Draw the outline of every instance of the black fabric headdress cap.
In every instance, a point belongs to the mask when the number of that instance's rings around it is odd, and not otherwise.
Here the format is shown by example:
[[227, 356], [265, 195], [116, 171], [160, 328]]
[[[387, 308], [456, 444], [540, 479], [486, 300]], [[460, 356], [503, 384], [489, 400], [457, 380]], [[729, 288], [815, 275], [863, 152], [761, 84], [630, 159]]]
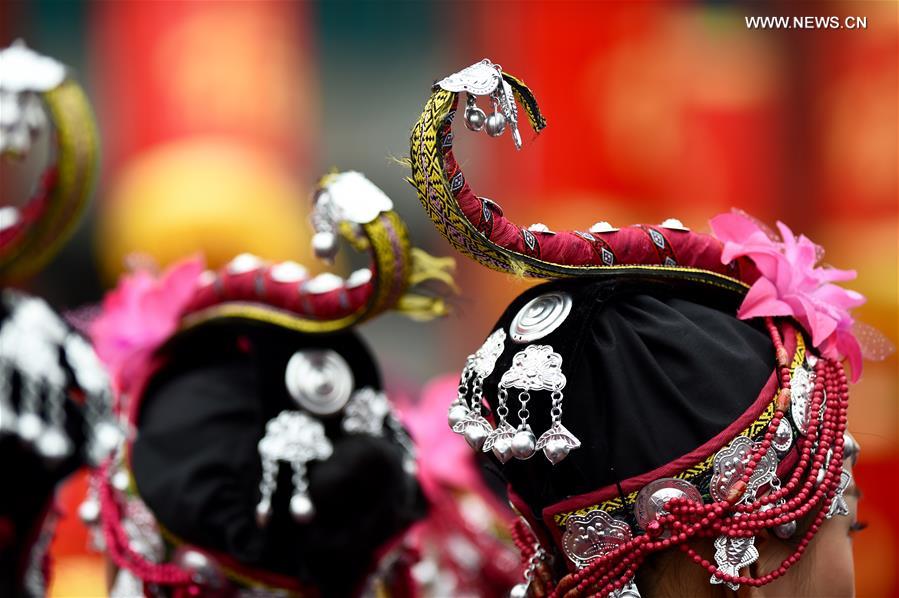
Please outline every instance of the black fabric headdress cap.
[[[381, 389], [380, 375], [370, 353], [358, 336], [351, 331], [315, 337], [260, 323], [232, 321], [226, 324], [210, 324], [180, 336], [164, 349], [167, 365], [154, 378], [144, 396], [132, 458], [133, 475], [139, 492], [163, 528], [178, 540], [233, 558], [244, 566], [286, 576], [320, 589], [324, 595], [347, 595], [371, 567], [375, 550], [424, 514], [425, 503], [417, 482], [403, 471], [403, 452], [388, 429], [384, 438], [342, 433], [339, 414], [322, 420], [335, 451], [329, 459], [309, 465], [310, 492], [317, 511], [312, 521], [302, 525], [293, 521], [288, 510], [289, 490], [274, 493], [271, 522], [260, 528], [254, 518], [261, 468], [257, 444], [264, 433], [266, 422], [285, 409], [297, 409], [284, 384], [285, 364], [296, 350], [324, 347], [338, 352], [352, 368], [356, 388]], [[290, 488], [290, 468], [281, 468], [279, 488]]]
[[[508, 338], [491, 376], [484, 381], [484, 396], [495, 413], [498, 381], [509, 368], [514, 355], [530, 344], [549, 345], [562, 356], [562, 370], [567, 379], [564, 393], [562, 422], [583, 444], [555, 466], [539, 455], [527, 461], [513, 459], [500, 467], [516, 493], [526, 501], [539, 520], [542, 509], [569, 496], [615, 484], [658, 467], [693, 450], [731, 425], [754, 401], [775, 367], [771, 340], [753, 324], [738, 320], [733, 315], [740, 299], [724, 291], [717, 293], [682, 285], [578, 279], [544, 283], [525, 292], [509, 305], [494, 327], [508, 331], [515, 316], [531, 299], [550, 292], [564, 292], [572, 297], [572, 309], [562, 325], [546, 336], [523, 344]], [[529, 422], [538, 436], [550, 423], [548, 393], [532, 393]], [[510, 424], [516, 426], [517, 390], [509, 389]]]

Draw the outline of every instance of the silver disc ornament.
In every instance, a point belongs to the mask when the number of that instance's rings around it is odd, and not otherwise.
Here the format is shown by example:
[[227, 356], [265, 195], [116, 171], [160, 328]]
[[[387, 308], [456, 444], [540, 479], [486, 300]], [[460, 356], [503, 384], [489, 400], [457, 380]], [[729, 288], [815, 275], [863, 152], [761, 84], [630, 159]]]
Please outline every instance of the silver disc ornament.
[[515, 342], [524, 343], [540, 339], [554, 332], [567, 318], [571, 311], [573, 302], [571, 296], [564, 292], [551, 292], [536, 297], [523, 306], [515, 316], [510, 326], [510, 335]]
[[351, 396], [354, 383], [352, 371], [345, 359], [333, 350], [303, 350], [295, 353], [288, 362], [285, 372], [285, 382], [288, 392], [299, 406], [316, 415], [329, 415], [335, 413], [344, 407]]
[[641, 489], [636, 498], [634, 509], [634, 515], [639, 526], [645, 530], [651, 522], [668, 513], [665, 509], [665, 505], [672, 499], [685, 499], [702, 504], [702, 497], [700, 491], [691, 483], [681, 479], [673, 478], [661, 478], [648, 484]]

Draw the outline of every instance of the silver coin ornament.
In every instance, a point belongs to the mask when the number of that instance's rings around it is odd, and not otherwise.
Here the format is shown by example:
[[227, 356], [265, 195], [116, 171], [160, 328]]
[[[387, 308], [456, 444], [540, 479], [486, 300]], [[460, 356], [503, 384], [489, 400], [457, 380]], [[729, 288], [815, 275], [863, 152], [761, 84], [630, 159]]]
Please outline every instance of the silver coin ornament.
[[681, 479], [673, 478], [661, 478], [648, 484], [641, 489], [636, 498], [634, 509], [634, 515], [639, 526], [645, 530], [651, 522], [668, 513], [664, 506], [673, 499], [685, 499], [702, 504], [702, 496], [698, 489], [691, 483]]
[[501, 112], [495, 112], [487, 117], [485, 128], [488, 135], [492, 137], [499, 137], [504, 133], [506, 126], [506, 118]]
[[571, 311], [573, 303], [570, 294], [563, 292], [553, 292], [541, 295], [531, 300], [521, 308], [514, 318], [510, 326], [510, 336], [516, 342], [522, 343], [535, 341], [552, 333], [566, 320]]
[[352, 393], [354, 382], [352, 371], [345, 359], [333, 350], [303, 350], [295, 353], [288, 362], [285, 372], [285, 382], [288, 392], [298, 405], [312, 413], [321, 416], [334, 414], [345, 406]]

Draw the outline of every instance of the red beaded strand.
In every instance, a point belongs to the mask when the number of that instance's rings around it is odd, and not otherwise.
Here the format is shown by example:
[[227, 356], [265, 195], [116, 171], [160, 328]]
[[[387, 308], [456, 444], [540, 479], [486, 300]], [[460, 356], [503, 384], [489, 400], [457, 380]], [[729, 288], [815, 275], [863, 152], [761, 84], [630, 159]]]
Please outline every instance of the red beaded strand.
[[132, 571], [142, 582], [170, 586], [184, 586], [192, 583], [189, 572], [171, 564], [154, 564], [130, 547], [130, 540], [121, 525], [122, 513], [107, 475], [109, 464], [105, 464], [95, 475], [99, 476], [98, 488], [101, 507], [101, 526], [108, 554], [117, 567]]
[[[709, 504], [700, 504], [684, 499], [673, 499], [666, 504], [667, 514], [658, 518], [647, 534], [636, 537], [592, 562], [563, 580], [550, 596], [570, 598], [587, 594], [605, 596], [627, 584], [648, 554], [676, 546], [712, 575], [726, 582], [758, 587], [779, 578], [799, 560], [827, 515], [840, 481], [843, 456], [843, 435], [846, 429], [848, 398], [848, 384], [842, 364], [819, 358], [815, 366], [815, 376], [807, 407], [809, 416], [805, 433], [796, 442], [798, 461], [783, 486], [749, 502], [743, 502], [749, 479], [770, 448], [772, 440], [790, 405], [791, 379], [790, 358], [776, 325], [770, 317], [764, 321], [774, 344], [777, 357], [780, 389], [774, 400], [774, 414], [756, 450], [752, 453], [740, 478], [732, 486], [727, 499]], [[726, 574], [689, 546], [688, 541], [695, 538], [709, 538], [721, 535], [732, 537], [753, 537], [762, 530], [803, 518], [813, 512], [815, 516], [799, 542], [795, 551], [772, 571], [756, 578]], [[666, 528], [671, 530], [671, 537], [659, 538]]]

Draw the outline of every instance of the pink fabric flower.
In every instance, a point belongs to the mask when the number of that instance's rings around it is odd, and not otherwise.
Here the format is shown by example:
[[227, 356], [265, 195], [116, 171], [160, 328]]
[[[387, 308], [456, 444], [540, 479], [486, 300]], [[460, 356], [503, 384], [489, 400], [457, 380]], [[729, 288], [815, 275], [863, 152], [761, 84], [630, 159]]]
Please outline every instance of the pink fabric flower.
[[812, 343], [825, 357], [838, 360], [849, 359], [854, 382], [860, 376], [862, 368], [862, 351], [852, 331], [853, 320], [850, 310], [864, 303], [866, 299], [861, 294], [832, 283], [854, 279], [857, 272], [816, 266], [822, 250], [805, 236], [795, 237], [790, 228], [781, 222], [776, 223], [781, 235], [781, 240], [772, 239], [753, 219], [743, 214], [735, 212], [716, 216], [710, 223], [716, 237], [724, 243], [722, 262], [726, 264], [739, 257], [748, 257], [754, 264], [762, 275], [751, 287], [737, 314], [742, 319], [770, 316], [789, 316], [794, 318], [812, 335]]
[[154, 351], [177, 330], [183, 310], [194, 295], [198, 282], [198, 278], [205, 268], [203, 259], [195, 256], [174, 264], [159, 276], [142, 269], [123, 276], [120, 280], [118, 286], [107, 294], [103, 301], [101, 313], [90, 327], [90, 332], [97, 354], [106, 364], [118, 390], [126, 390], [146, 366]]

